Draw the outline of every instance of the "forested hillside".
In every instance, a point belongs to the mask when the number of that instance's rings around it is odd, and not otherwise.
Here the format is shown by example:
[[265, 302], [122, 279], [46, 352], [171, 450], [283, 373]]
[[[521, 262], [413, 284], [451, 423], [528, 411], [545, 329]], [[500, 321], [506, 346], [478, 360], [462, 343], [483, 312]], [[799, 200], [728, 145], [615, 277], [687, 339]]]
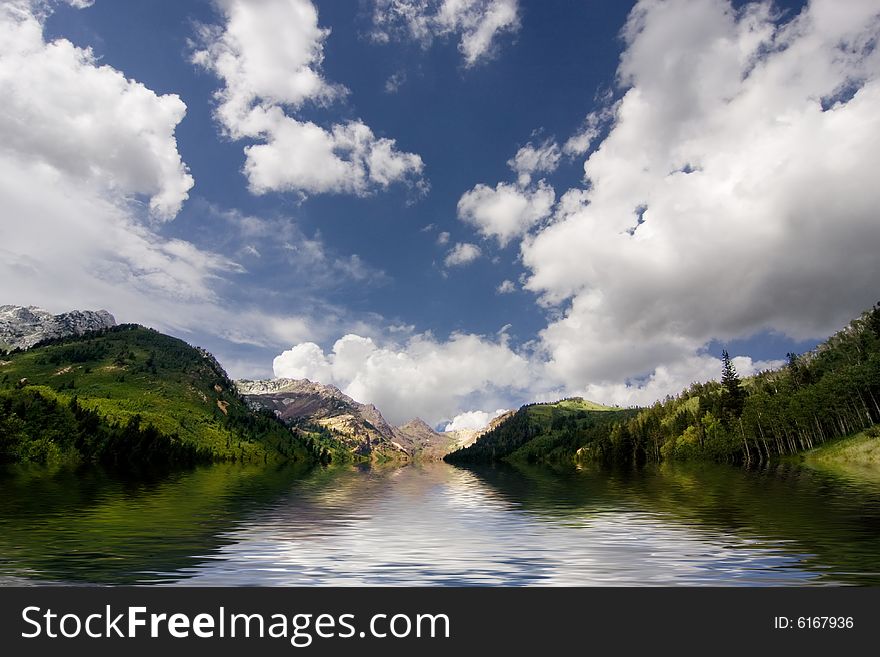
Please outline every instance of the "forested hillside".
[[534, 404], [526, 405], [494, 429], [483, 436], [470, 446], [447, 455], [444, 460], [453, 463], [474, 463], [503, 460], [534, 462], [569, 460], [580, 446], [600, 439], [608, 433], [612, 425], [635, 415], [637, 410], [606, 407], [578, 398], [573, 398], [550, 404]]
[[721, 381], [693, 385], [676, 397], [659, 402], [629, 422], [619, 424], [605, 437], [589, 446], [580, 456], [625, 462], [651, 460], [700, 458], [741, 463], [762, 463], [774, 457], [808, 450], [829, 440], [858, 432], [875, 424], [880, 417], [880, 310], [880, 304], [858, 318], [813, 351], [802, 355], [789, 354], [787, 366], [779, 370], [765, 372], [741, 382], [726, 354]]
[[758, 465], [776, 457], [809, 450], [828, 441], [869, 429], [869, 435], [877, 433], [872, 427], [880, 420], [880, 303], [811, 352], [802, 355], [788, 354], [788, 366], [741, 380], [725, 351], [720, 381], [693, 384], [690, 388], [623, 419], [616, 415], [611, 422], [578, 423], [557, 414], [538, 422], [532, 409], [547, 405], [523, 407], [513, 418], [469, 448], [448, 457], [449, 462], [486, 461], [523, 458], [530, 461], [555, 460], [588, 460], [622, 464], [676, 460], [707, 460]]
[[310, 450], [270, 413], [253, 412], [241, 399], [227, 375], [212, 356], [177, 339], [140, 326], [125, 325], [83, 336], [46, 341], [28, 350], [0, 355], [0, 460], [42, 462], [64, 460], [83, 460], [115, 465], [137, 465], [207, 461], [264, 462], [311, 459]]

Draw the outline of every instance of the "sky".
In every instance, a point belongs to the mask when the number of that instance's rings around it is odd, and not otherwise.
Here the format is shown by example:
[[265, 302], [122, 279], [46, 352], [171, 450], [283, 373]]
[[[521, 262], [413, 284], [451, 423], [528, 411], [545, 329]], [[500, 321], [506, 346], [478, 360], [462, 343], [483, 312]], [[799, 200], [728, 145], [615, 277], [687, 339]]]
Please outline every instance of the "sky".
[[743, 376], [780, 364], [788, 351], [807, 351], [878, 300], [880, 171], [880, 0], [753, 2], [721, 0], [358, 0], [4, 0], [0, 13], [0, 302], [43, 307], [51, 311], [106, 308], [120, 321], [145, 324], [210, 349], [234, 378], [303, 377], [336, 386], [400, 424], [417, 416], [440, 428], [478, 428], [505, 408], [575, 395], [610, 404], [646, 404], [720, 373], [719, 354], [727, 347]]

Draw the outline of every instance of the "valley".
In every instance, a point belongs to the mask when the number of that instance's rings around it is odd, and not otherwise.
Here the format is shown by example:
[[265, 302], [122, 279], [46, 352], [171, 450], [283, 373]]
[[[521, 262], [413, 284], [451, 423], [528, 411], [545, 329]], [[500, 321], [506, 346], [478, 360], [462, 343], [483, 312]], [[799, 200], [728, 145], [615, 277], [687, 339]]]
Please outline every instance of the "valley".
[[[7, 311], [4, 317], [25, 317], [24, 327], [7, 320], [3, 335], [21, 342], [0, 359], [0, 583], [200, 584], [285, 585], [333, 584], [514, 585], [877, 584], [877, 415], [880, 312], [875, 307], [812, 353], [791, 358], [787, 368], [740, 380], [726, 371], [721, 382], [702, 383], [646, 408], [619, 408], [572, 396], [553, 403], [532, 403], [497, 417], [481, 430], [443, 432], [416, 418], [395, 427], [375, 405], [359, 402], [336, 387], [302, 379], [232, 380], [211, 353], [142, 326], [65, 323], [37, 309]], [[801, 434], [805, 409], [823, 414], [815, 427]], [[67, 317], [97, 317], [84, 311]]]
[[[180, 340], [137, 325], [117, 325], [107, 312], [76, 311], [56, 316], [36, 308], [3, 306], [0, 315], [0, 338], [19, 345], [0, 360], [0, 455], [7, 461], [95, 460], [109, 463], [308, 460], [318, 463], [349, 462], [403, 463], [444, 459], [457, 464], [505, 462], [629, 465], [670, 461], [712, 461], [751, 466], [802, 453], [810, 460], [843, 459], [876, 468], [876, 431], [873, 427], [880, 417], [880, 306], [867, 311], [812, 352], [790, 356], [787, 367], [740, 379], [728, 358], [720, 381], [696, 382], [688, 389], [645, 408], [608, 407], [576, 396], [553, 403], [528, 404], [497, 417], [481, 430], [439, 431], [417, 417], [397, 427], [387, 421], [377, 406], [357, 401], [336, 387], [302, 379], [232, 380], [212, 355]], [[862, 431], [858, 448], [838, 449], [821, 447]]]

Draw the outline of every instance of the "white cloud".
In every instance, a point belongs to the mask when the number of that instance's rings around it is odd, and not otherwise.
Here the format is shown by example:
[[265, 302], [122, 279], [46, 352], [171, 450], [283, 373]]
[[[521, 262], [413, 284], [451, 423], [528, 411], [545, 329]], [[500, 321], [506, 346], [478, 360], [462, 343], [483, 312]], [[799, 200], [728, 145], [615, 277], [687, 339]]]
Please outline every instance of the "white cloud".
[[515, 283], [509, 280], [505, 280], [497, 287], [497, 293], [502, 294], [509, 294], [515, 292], [517, 288], [516, 287]]
[[208, 332], [234, 343], [277, 346], [314, 335], [311, 321], [300, 317], [279, 317], [245, 305], [231, 311], [216, 290], [227, 279], [243, 275], [240, 265], [219, 254], [203, 250], [189, 242], [162, 237], [151, 226], [138, 220], [138, 208], [39, 162], [31, 163], [2, 153], [0, 157], [0, 197], [5, 213], [17, 220], [0, 223], [0, 296], [11, 303], [40, 305], [57, 312], [80, 308], [108, 308], [120, 321], [141, 323], [175, 333]]
[[159, 95], [111, 67], [98, 65], [91, 50], [79, 48], [63, 38], [46, 44], [41, 23], [30, 2], [13, 2], [0, 6], [0, 93], [4, 107], [0, 114], [0, 142], [5, 155], [23, 163], [44, 165], [63, 175], [120, 196], [147, 198], [152, 217], [167, 221], [176, 215], [194, 184], [178, 152], [174, 132], [186, 111], [186, 106], [177, 95]]
[[458, 202], [457, 210], [459, 219], [473, 225], [484, 237], [495, 237], [503, 248], [514, 238], [521, 236], [543, 219], [550, 215], [555, 199], [554, 189], [541, 180], [533, 189], [524, 189], [512, 184], [498, 183], [494, 189], [483, 184], [479, 184], [464, 194]]
[[455, 35], [459, 37], [459, 48], [467, 67], [473, 66], [493, 55], [498, 37], [503, 34], [517, 32], [520, 26], [518, 0], [374, 0], [372, 38], [378, 43], [388, 43], [392, 37], [403, 36], [421, 43], [424, 47], [428, 47], [434, 38]]
[[107, 308], [122, 322], [137, 322], [180, 334], [199, 331], [233, 342], [275, 346], [314, 336], [310, 320], [296, 316], [275, 316], [245, 304], [231, 312], [217, 289], [245, 272], [239, 264], [221, 254], [163, 235], [164, 223], [173, 219], [193, 183], [177, 150], [174, 132], [187, 109], [176, 95], [161, 96], [109, 66], [99, 64], [89, 50], [78, 48], [65, 39], [45, 42], [42, 23], [52, 5], [20, 1], [0, 4], [0, 95], [5, 99], [0, 115], [0, 202], [6, 219], [0, 223], [0, 297], [11, 303], [41, 305], [52, 311]]
[[[643, 0], [636, 5], [624, 30], [626, 45], [618, 73], [624, 89], [607, 136], [585, 162], [586, 189], [567, 195], [555, 222], [522, 241], [523, 263], [531, 270], [525, 287], [541, 295], [544, 304], [562, 304], [564, 313], [540, 334], [549, 377], [566, 387], [621, 401], [646, 401], [717, 372], [717, 361], [699, 354], [711, 339], [728, 340], [771, 329], [799, 339], [826, 336], [875, 300], [880, 264], [878, 259], [880, 188], [873, 182], [880, 167], [880, 56], [880, 2], [843, 3], [814, 0], [792, 22], [777, 26], [769, 3], [747, 5], [736, 11], [727, 0]], [[566, 149], [584, 153], [588, 145]]]
[[394, 141], [386, 138], [377, 139], [369, 127], [357, 120], [335, 125], [328, 131], [311, 122], [301, 122], [285, 115], [278, 107], [265, 114], [261, 108], [254, 108], [252, 117], [262, 113], [266, 120], [262, 129], [251, 136], [265, 138], [265, 143], [247, 146], [245, 170], [251, 190], [258, 195], [271, 191], [311, 193], [345, 193], [364, 195], [376, 188], [386, 188], [392, 183], [405, 180], [412, 174], [422, 173], [423, 165], [420, 156], [410, 153], [402, 153], [396, 150]]
[[306, 378], [326, 384], [333, 384], [358, 401], [376, 404], [392, 423], [398, 424], [417, 416], [433, 424], [458, 413], [463, 405], [491, 407], [508, 387], [518, 387], [529, 378], [529, 360], [510, 349], [504, 335], [496, 343], [478, 335], [453, 334], [447, 341], [440, 342], [428, 333], [413, 337], [403, 345], [378, 346], [372, 339], [355, 335], [346, 335], [335, 343], [331, 352], [325, 354], [318, 345], [311, 343], [299, 344], [278, 356], [273, 363], [275, 377]]
[[482, 254], [481, 249], [476, 245], [468, 243], [457, 243], [447, 255], [444, 262], [447, 267], [463, 266], [469, 264], [479, 258]]
[[613, 97], [612, 93], [605, 93], [598, 101], [600, 105], [599, 109], [589, 113], [578, 131], [567, 140], [563, 146], [562, 150], [565, 155], [573, 157], [585, 155], [590, 149], [606, 127], [613, 121], [617, 108], [617, 104], [613, 102]]
[[559, 199], [553, 212], [554, 221], [559, 221], [579, 212], [589, 201], [589, 190], [577, 188], [573, 188], [566, 191]]
[[532, 175], [536, 173], [553, 173], [558, 166], [562, 154], [558, 145], [552, 139], [548, 139], [536, 146], [530, 142], [518, 150], [515, 156], [507, 164], [518, 175], [518, 184], [522, 187], [526, 187], [531, 183]]
[[163, 239], [133, 219], [125, 206], [83, 186], [78, 180], [52, 170], [42, 163], [30, 163], [3, 155], [0, 159], [0, 193], [5, 211], [17, 221], [4, 222], [2, 228], [3, 294], [24, 299], [54, 297], [58, 302], [71, 295], [70, 304], [78, 297], [90, 299], [92, 305], [110, 304], [123, 298], [134, 308], [138, 294], [149, 296], [157, 294], [183, 302], [193, 302], [210, 296], [208, 282], [217, 271], [236, 271], [237, 265], [216, 255], [200, 251], [187, 242]]
[[217, 111], [221, 121], [235, 139], [250, 135], [250, 129], [245, 124], [254, 105], [263, 101], [266, 105], [299, 108], [307, 102], [328, 102], [348, 92], [343, 87], [331, 84], [322, 77], [320, 69], [323, 58], [323, 42], [330, 32], [318, 26], [318, 12], [309, 0], [265, 0], [250, 3], [239, 0], [216, 0], [215, 4], [226, 20], [224, 26], [203, 26], [199, 32], [204, 48], [193, 53], [193, 62], [214, 72], [226, 85], [218, 94], [221, 103]]
[[498, 409], [491, 413], [484, 411], [470, 411], [459, 414], [454, 417], [452, 421], [447, 424], [443, 430], [447, 432], [462, 430], [481, 430], [487, 427], [492, 420], [508, 412], [510, 409]]
[[445, 245], [449, 243], [451, 236], [449, 232], [444, 231], [439, 233], [436, 240], [438, 245]]
[[276, 357], [273, 361], [273, 371], [278, 378], [309, 379], [316, 382], [328, 383], [333, 381], [332, 367], [326, 358], [321, 348], [315, 343], [307, 342], [295, 346]]
[[424, 164], [417, 154], [399, 151], [393, 139], [377, 137], [369, 127], [359, 120], [336, 124], [327, 129], [311, 121], [300, 120], [294, 113], [306, 104], [323, 105], [347, 95], [345, 87], [328, 82], [321, 73], [324, 42], [330, 31], [319, 27], [317, 10], [310, 0], [262, 0], [258, 3], [241, 0], [215, 0], [225, 20], [223, 26], [203, 26], [199, 34], [201, 45], [193, 54], [194, 63], [212, 72], [225, 83], [217, 95], [216, 119], [233, 140], [253, 139], [259, 142], [245, 147], [246, 162], [244, 168], [252, 193], [295, 192], [302, 194], [343, 193], [365, 195], [395, 183], [405, 182], [424, 192], [426, 184], [419, 180]]

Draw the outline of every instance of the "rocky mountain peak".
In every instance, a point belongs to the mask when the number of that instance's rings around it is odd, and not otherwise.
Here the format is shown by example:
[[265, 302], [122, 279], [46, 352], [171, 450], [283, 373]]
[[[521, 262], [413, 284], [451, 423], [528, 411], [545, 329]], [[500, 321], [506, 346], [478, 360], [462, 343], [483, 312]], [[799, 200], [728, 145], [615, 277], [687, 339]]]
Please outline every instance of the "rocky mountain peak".
[[282, 393], [301, 394], [310, 394], [330, 398], [338, 398], [348, 403], [356, 403], [355, 401], [343, 393], [336, 386], [322, 384], [303, 379], [278, 378], [266, 380], [239, 380], [234, 383], [242, 395], [262, 395]]
[[111, 328], [117, 325], [114, 318], [107, 310], [89, 311], [76, 310], [56, 315], [36, 306], [0, 305], [0, 348], [13, 349], [27, 349], [44, 340], [61, 338]]
[[434, 428], [427, 424], [425, 421], [420, 418], [415, 418], [397, 428], [403, 431], [420, 431], [424, 432], [437, 433]]

